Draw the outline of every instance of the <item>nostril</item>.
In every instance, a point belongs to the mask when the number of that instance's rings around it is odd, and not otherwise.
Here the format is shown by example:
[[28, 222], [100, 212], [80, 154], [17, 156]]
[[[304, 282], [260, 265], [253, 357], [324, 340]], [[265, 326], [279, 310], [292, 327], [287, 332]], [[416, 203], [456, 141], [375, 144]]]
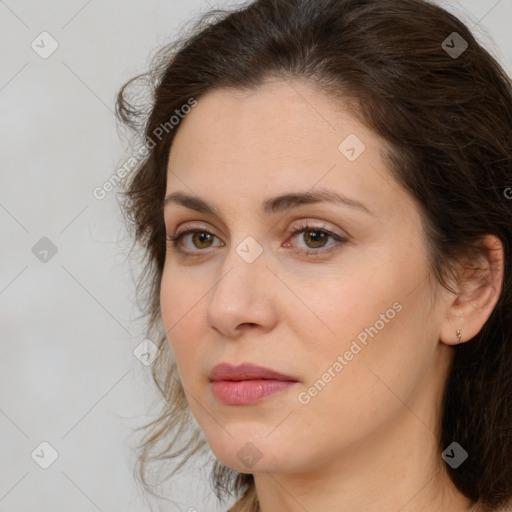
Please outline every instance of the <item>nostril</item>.
[[247, 326], [248, 327], [252, 327], [258, 325], [254, 323], [243, 323], [242, 325], [241, 323], [239, 327], [243, 327], [242, 328]]

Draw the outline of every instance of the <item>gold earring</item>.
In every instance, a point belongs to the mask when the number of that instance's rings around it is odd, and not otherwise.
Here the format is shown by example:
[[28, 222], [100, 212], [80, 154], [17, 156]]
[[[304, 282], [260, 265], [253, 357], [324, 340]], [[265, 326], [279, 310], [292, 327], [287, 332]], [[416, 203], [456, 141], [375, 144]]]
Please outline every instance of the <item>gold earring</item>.
[[456, 333], [457, 339], [458, 337], [457, 341], [458, 345], [461, 341], [461, 329], [457, 329]]

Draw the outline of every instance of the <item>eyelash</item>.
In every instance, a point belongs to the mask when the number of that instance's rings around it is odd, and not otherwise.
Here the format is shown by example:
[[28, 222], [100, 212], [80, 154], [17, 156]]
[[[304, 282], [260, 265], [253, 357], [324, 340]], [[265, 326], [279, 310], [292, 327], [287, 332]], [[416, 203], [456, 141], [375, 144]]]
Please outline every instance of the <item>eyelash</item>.
[[[201, 228], [191, 228], [183, 231], [172, 236], [167, 235], [166, 240], [170, 242], [169, 246], [177, 250], [185, 257], [191, 256], [196, 257], [207, 251], [199, 249], [192, 251], [183, 249], [179, 247], [179, 243], [184, 236], [195, 233], [207, 233], [215, 237], [214, 233], [207, 229]], [[347, 242], [347, 238], [338, 235], [319, 226], [315, 226], [305, 223], [297, 226], [295, 230], [288, 235], [293, 237], [300, 233], [309, 231], [321, 233], [325, 234], [333, 238], [334, 240], [343, 244]], [[318, 249], [300, 249], [300, 252], [307, 255], [314, 256], [321, 256], [332, 251], [330, 250], [322, 250], [323, 248]]]

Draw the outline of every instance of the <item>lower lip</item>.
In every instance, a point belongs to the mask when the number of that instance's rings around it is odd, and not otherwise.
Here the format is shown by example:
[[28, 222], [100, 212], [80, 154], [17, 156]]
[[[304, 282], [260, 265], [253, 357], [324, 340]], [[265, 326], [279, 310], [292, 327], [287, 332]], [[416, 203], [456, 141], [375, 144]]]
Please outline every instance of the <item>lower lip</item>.
[[212, 390], [216, 398], [227, 405], [248, 405], [257, 403], [272, 395], [285, 390], [298, 383], [295, 381], [284, 381], [269, 379], [258, 379], [256, 380], [234, 381], [215, 381], [211, 382]]

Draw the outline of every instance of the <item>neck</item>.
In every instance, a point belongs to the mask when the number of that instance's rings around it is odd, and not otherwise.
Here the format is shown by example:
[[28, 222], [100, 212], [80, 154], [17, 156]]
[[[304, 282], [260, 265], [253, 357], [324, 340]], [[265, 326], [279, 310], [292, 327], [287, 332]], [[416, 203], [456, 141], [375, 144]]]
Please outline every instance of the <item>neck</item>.
[[303, 473], [273, 474], [267, 472], [253, 474], [261, 512], [271, 512], [278, 510], [285, 512], [303, 512], [307, 510], [335, 510], [339, 512], [380, 512], [384, 510], [399, 510], [403, 512], [467, 512], [471, 509], [471, 501], [457, 490], [449, 478], [444, 461], [440, 457], [436, 436], [427, 424], [405, 407], [402, 416], [392, 424], [380, 427], [371, 440], [365, 439], [356, 445], [343, 449], [333, 446], [332, 457], [323, 459]]

